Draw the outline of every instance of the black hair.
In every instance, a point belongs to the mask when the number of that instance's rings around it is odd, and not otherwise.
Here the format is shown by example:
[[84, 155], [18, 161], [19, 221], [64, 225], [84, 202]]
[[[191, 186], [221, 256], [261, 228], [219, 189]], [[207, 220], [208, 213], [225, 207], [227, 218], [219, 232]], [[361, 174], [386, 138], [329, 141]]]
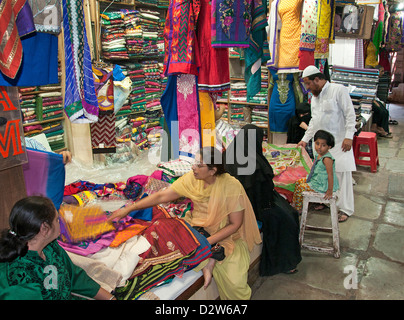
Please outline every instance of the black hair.
[[321, 80], [326, 79], [325, 75], [324, 74], [320, 72], [320, 73], [313, 74], [308, 76], [307, 78], [312, 81], [316, 78], [319, 78]]
[[28, 241], [34, 238], [38, 234], [43, 223], [47, 223], [51, 227], [57, 213], [55, 207], [52, 201], [48, 198], [40, 196], [30, 196], [17, 201], [13, 207], [10, 214], [9, 221], [10, 229], [3, 230], [0, 237], [0, 262], [10, 262], [14, 260], [18, 257], [24, 256], [28, 250]]
[[327, 145], [331, 147], [332, 149], [335, 145], [335, 139], [333, 135], [329, 132], [324, 130], [319, 130], [315, 133], [314, 137], [314, 141], [316, 141], [318, 139], [323, 139], [326, 141]]
[[215, 168], [217, 169], [215, 175], [220, 175], [226, 172], [223, 159], [223, 155], [222, 154], [217, 148], [213, 147], [204, 147], [200, 149], [200, 155], [203, 162], [207, 165], [210, 170]]

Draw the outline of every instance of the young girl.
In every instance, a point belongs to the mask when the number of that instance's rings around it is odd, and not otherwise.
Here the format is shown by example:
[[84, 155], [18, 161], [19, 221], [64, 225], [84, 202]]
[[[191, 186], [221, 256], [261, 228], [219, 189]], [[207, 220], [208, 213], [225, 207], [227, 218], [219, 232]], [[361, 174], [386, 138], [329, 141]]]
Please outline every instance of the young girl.
[[72, 299], [72, 293], [101, 300], [111, 300], [115, 297], [104, 289], [87, 275], [84, 270], [73, 264], [66, 252], [59, 246], [56, 240], [60, 232], [58, 214], [52, 201], [48, 198], [40, 196], [31, 196], [20, 200], [12, 208], [9, 219], [10, 229], [3, 231], [0, 237], [0, 300], [61, 300]]
[[[335, 171], [335, 166], [334, 159], [328, 151], [335, 146], [335, 141], [332, 134], [324, 130], [318, 130], [314, 136], [314, 147], [317, 154], [315, 157], [315, 161], [307, 178], [299, 179], [296, 183], [292, 205], [301, 213], [303, 202], [303, 191], [312, 191], [320, 193], [325, 193], [324, 199], [330, 199], [335, 191], [339, 190], [339, 186]], [[322, 207], [318, 207], [317, 210], [322, 209]]]

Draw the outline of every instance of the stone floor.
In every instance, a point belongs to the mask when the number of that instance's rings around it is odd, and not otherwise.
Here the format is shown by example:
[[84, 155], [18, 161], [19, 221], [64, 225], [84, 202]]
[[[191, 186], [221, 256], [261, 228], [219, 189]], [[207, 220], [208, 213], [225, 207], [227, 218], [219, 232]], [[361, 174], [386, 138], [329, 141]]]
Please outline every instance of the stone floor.
[[[398, 125], [390, 125], [393, 139], [378, 138], [378, 145], [380, 164], [377, 173], [371, 173], [369, 167], [359, 165], [353, 175], [356, 183], [354, 187], [355, 199], [355, 214], [345, 222], [339, 224], [340, 234], [341, 257], [337, 259], [330, 255], [302, 250], [302, 260], [298, 267], [298, 272], [292, 275], [280, 274], [269, 277], [260, 277], [254, 282], [252, 300], [399, 300], [404, 299], [404, 145], [404, 105], [398, 104], [389, 104], [391, 119], [398, 121]], [[318, 212], [314, 212], [309, 216], [311, 224], [319, 224], [330, 225], [328, 209]], [[312, 237], [325, 241], [331, 241], [331, 235], [312, 234]]]

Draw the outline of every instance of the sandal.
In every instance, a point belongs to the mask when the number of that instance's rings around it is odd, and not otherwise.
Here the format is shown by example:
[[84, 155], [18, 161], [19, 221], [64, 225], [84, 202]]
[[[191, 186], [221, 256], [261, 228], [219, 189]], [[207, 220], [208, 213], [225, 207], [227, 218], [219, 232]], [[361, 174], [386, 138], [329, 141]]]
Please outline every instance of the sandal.
[[293, 270], [289, 270], [285, 272], [282, 273], [287, 274], [289, 275], [294, 274], [298, 272], [298, 269], [291, 269]]
[[385, 134], [383, 134], [379, 133], [378, 136], [381, 137], [390, 139], [393, 138], [392, 134], [391, 133]]
[[347, 219], [348, 221], [349, 216], [346, 214], [342, 212], [339, 212], [338, 215], [338, 222], [340, 222], [341, 223], [346, 221]]

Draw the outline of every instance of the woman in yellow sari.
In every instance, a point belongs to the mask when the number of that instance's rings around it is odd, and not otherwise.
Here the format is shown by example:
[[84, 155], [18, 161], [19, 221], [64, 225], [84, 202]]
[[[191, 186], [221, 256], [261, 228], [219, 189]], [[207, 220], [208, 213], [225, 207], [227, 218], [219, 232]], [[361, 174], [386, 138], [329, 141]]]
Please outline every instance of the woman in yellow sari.
[[119, 209], [112, 214], [110, 219], [121, 218], [133, 211], [172, 201], [184, 196], [192, 200], [194, 209], [183, 218], [193, 227], [203, 227], [205, 231], [209, 233], [207, 239], [210, 244], [220, 244], [224, 249], [225, 258], [221, 261], [206, 260], [201, 266], [205, 279], [205, 289], [209, 284], [213, 275], [218, 288], [221, 299], [244, 300], [251, 298], [251, 289], [247, 283], [248, 270], [250, 261], [249, 253], [255, 244], [261, 243], [261, 239], [253, 209], [243, 187], [239, 181], [225, 172], [221, 152], [212, 147], [205, 147], [197, 154], [191, 171], [181, 177], [168, 188], [151, 195], [129, 206]]

